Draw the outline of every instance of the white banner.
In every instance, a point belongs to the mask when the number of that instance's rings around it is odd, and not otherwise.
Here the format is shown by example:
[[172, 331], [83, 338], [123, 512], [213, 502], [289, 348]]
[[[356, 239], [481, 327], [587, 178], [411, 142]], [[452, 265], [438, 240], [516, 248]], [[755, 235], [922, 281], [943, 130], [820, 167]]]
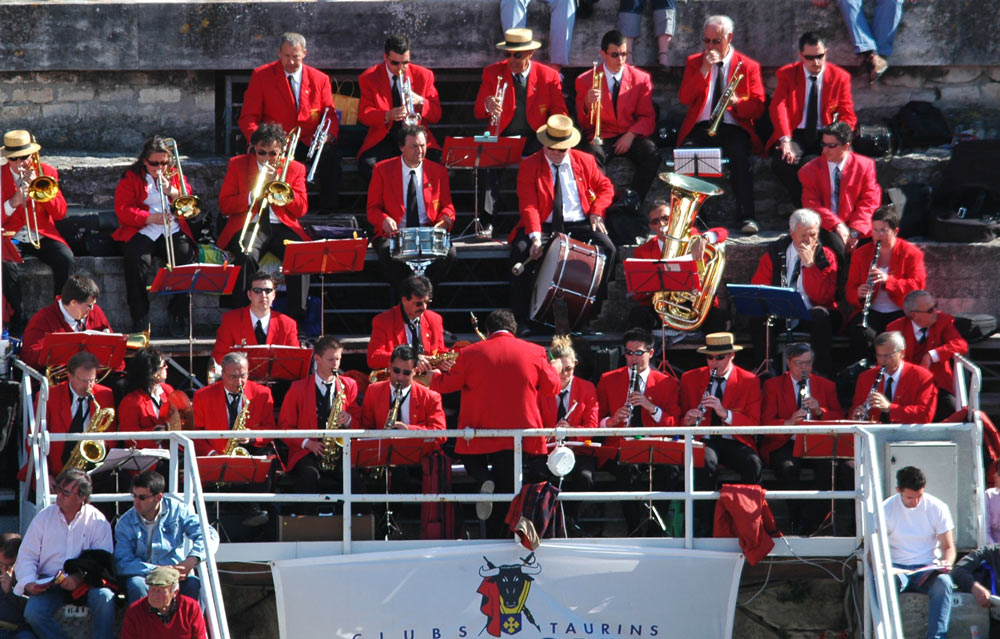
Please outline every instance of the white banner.
[[534, 553], [510, 542], [485, 545], [459, 546], [302, 559], [272, 562], [281, 639], [299, 639], [322, 636], [343, 639], [451, 639], [500, 637], [507, 639], [730, 639], [743, 557], [734, 553], [604, 544], [572, 544], [544, 545]]

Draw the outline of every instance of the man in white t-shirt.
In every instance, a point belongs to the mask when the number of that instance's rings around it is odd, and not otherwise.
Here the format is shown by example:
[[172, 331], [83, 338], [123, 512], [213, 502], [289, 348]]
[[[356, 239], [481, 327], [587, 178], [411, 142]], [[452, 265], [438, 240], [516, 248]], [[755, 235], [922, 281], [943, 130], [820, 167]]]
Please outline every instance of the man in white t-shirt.
[[[926, 478], [922, 470], [908, 465], [897, 472], [897, 493], [883, 502], [892, 564], [895, 568], [916, 571], [896, 575], [900, 580], [900, 592], [916, 592], [929, 595], [927, 639], [946, 638], [951, 612], [953, 584], [949, 573], [956, 557], [953, 533], [954, 524], [947, 505], [933, 495], [925, 494]], [[918, 570], [933, 565], [937, 568]]]

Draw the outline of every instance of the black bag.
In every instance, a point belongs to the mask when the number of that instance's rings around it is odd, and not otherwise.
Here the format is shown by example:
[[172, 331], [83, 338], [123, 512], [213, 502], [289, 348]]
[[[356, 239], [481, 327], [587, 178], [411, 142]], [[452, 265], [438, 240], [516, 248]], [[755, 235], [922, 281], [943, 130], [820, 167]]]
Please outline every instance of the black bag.
[[955, 329], [969, 342], [979, 341], [986, 338], [996, 332], [997, 326], [997, 318], [989, 314], [971, 313], [954, 313]]
[[931, 103], [923, 101], [910, 101], [900, 109], [891, 121], [894, 131], [899, 143], [902, 148], [922, 148], [948, 144], [951, 140], [952, 134], [951, 129], [940, 110]]
[[906, 239], [917, 236], [924, 236], [928, 232], [933, 190], [931, 186], [923, 184], [906, 184], [901, 186], [887, 189], [886, 195], [899, 213], [900, 221], [898, 236]]
[[1000, 221], [986, 218], [980, 219], [963, 219], [956, 217], [933, 217], [931, 222], [929, 235], [933, 240], [942, 242], [975, 243], [989, 242], [1000, 236]]
[[859, 125], [852, 140], [852, 147], [857, 153], [874, 158], [889, 156], [893, 150], [893, 135], [885, 125]]

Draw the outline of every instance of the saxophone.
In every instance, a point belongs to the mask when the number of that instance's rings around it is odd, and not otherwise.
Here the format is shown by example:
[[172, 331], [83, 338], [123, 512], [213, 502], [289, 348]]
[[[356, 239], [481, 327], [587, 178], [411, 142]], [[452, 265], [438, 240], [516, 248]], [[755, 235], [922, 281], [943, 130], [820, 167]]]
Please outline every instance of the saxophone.
[[[77, 443], [63, 469], [74, 469], [85, 470], [88, 463], [96, 465], [102, 462], [106, 456], [106, 446], [104, 441], [98, 440], [82, 440]], [[115, 412], [113, 408], [102, 408], [92, 394], [87, 397], [93, 402], [95, 409], [84, 432], [91, 433], [103, 432], [108, 429], [115, 417]]]
[[[336, 470], [342, 453], [341, 449], [344, 443], [342, 438], [330, 437], [323, 437], [324, 453], [320, 463], [320, 470], [329, 472]], [[340, 390], [335, 394], [329, 416], [325, 425], [325, 430], [335, 430], [340, 428], [339, 423], [340, 416], [344, 408], [346, 397], [343, 385], [340, 385]], [[337, 380], [335, 376], [335, 385]]]
[[[233, 456], [248, 457], [249, 453], [244, 447], [239, 445], [238, 437], [233, 437], [229, 439], [222, 455]], [[233, 431], [247, 431], [246, 423], [248, 419], [251, 401], [247, 398], [231, 429]], [[244, 389], [242, 385], [239, 390], [242, 396]]]
[[397, 420], [400, 414], [402, 403], [404, 398], [401, 393], [402, 389], [402, 382], [397, 382], [394, 387], [395, 391], [395, 398], [386, 419], [384, 426], [385, 430], [390, 429]]

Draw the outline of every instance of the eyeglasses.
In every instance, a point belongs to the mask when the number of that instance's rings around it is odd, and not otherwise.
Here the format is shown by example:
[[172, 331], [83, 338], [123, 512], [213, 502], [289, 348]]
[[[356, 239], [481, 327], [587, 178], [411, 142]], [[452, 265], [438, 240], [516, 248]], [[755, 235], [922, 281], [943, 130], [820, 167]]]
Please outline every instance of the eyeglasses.
[[816, 61], [821, 59], [825, 57], [826, 52], [813, 55], [807, 55], [803, 54], [803, 58], [808, 61]]
[[259, 295], [266, 294], [270, 294], [274, 293], [275, 289], [270, 287], [254, 287], [250, 289], [254, 293]]
[[515, 52], [508, 51], [506, 54], [507, 59], [512, 57], [519, 60], [525, 57], [530, 55], [530, 52]]
[[409, 64], [410, 64], [411, 60], [404, 60], [400, 61], [388, 60], [389, 65], [392, 66], [405, 66]]
[[74, 376], [74, 379], [83, 384], [91, 385], [96, 384], [97, 380], [96, 377], [91, 377], [83, 378]]
[[255, 149], [256, 156], [261, 156], [276, 157], [279, 155], [279, 151], [274, 150], [272, 151], [267, 151], [259, 149]]
[[627, 349], [623, 352], [628, 356], [637, 356], [635, 357], [641, 356], [651, 351], [651, 349], [641, 350], [629, 350]]
[[703, 38], [703, 43], [707, 45], [711, 44], [718, 45], [723, 43], [725, 39], [719, 38], [714, 39], [710, 38]]
[[146, 160], [147, 161], [145, 162], [151, 166], [159, 167], [168, 165], [170, 163], [169, 160], [155, 162], [150, 160]]
[[669, 222], [669, 216], [665, 215], [650, 219], [649, 224], [652, 226], [659, 226], [665, 224]]
[[605, 52], [605, 54], [614, 59], [626, 58], [629, 52], [625, 51], [618, 51], [616, 52]]
[[822, 142], [821, 145], [822, 147], [832, 149], [842, 146], [843, 146], [843, 144], [838, 142], [839, 143], [830, 143]]
[[67, 489], [59, 489], [58, 492], [61, 495], [65, 497], [72, 497], [76, 495], [77, 491], [71, 488]]
[[925, 310], [916, 309], [912, 312], [919, 313], [931, 314], [937, 311], [937, 305], [936, 303], [929, 308]]
[[730, 355], [728, 352], [723, 354], [718, 354], [714, 355], [710, 354], [706, 354], [706, 359], [709, 361], [721, 361], [726, 359]]
[[131, 493], [131, 497], [140, 501], [143, 502], [153, 498], [156, 495], [150, 494], [145, 494], [147, 495], [141, 494]]
[[397, 367], [391, 367], [392, 372], [398, 375], [408, 376], [412, 375], [413, 371], [412, 369], [401, 369]]
[[901, 351], [898, 350], [883, 354], [877, 353], [875, 354], [876, 360], [880, 360], [892, 358], [895, 355], [900, 353]]

